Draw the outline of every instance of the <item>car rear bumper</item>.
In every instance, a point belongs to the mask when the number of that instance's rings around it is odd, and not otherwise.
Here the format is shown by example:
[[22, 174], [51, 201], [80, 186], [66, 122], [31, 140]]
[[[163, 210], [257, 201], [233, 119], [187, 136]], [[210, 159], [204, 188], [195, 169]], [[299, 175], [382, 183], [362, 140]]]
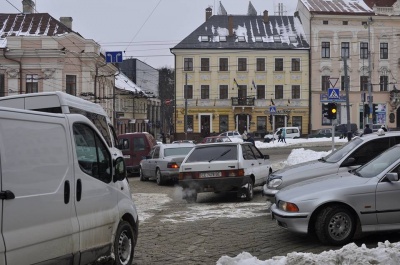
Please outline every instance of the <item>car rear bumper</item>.
[[185, 189], [193, 189], [200, 193], [201, 192], [205, 192], [212, 191], [216, 192], [223, 191], [230, 191], [239, 189], [247, 183], [250, 179], [250, 177], [227, 177], [223, 178], [219, 178], [197, 179], [179, 180], [179, 185]]
[[140, 165], [135, 165], [133, 166], [127, 166], [126, 169], [128, 173], [138, 173], [139, 171]]
[[167, 171], [161, 171], [161, 176], [162, 174], [163, 179], [168, 180], [178, 180], [179, 175], [179, 171], [177, 170], [171, 171], [165, 170]]

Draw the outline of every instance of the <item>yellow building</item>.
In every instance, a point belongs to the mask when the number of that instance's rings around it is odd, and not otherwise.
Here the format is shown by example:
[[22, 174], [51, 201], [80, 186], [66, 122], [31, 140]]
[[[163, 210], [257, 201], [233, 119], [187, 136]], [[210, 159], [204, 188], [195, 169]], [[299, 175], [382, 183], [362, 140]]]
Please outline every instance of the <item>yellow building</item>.
[[[309, 134], [309, 106], [309, 52], [310, 48], [300, 20], [294, 16], [269, 16], [267, 10], [260, 16], [249, 7], [248, 15], [229, 15], [225, 13], [213, 16], [211, 8], [206, 8], [206, 21], [171, 50], [175, 57], [175, 131], [178, 135], [188, 133], [199, 134], [203, 137], [215, 133], [231, 130], [237, 130], [241, 133], [245, 130], [252, 132], [257, 136], [262, 136], [268, 131], [281, 126], [299, 126], [303, 135]], [[185, 122], [185, 114], [187, 114], [187, 126]]]

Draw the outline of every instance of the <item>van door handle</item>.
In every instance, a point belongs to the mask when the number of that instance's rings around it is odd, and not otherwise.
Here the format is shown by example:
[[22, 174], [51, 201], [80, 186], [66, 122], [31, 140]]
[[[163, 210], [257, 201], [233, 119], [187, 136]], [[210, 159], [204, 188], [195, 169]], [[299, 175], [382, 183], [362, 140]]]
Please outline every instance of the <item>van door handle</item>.
[[82, 183], [80, 179], [78, 179], [77, 182], [77, 201], [80, 201], [81, 200], [82, 190]]
[[69, 180], [67, 180], [65, 181], [64, 190], [64, 203], [67, 204], [69, 203], [70, 197], [70, 185]]
[[1, 191], [0, 194], [0, 199], [4, 200], [15, 199], [15, 196], [13, 192], [9, 190], [5, 190], [7, 191]]

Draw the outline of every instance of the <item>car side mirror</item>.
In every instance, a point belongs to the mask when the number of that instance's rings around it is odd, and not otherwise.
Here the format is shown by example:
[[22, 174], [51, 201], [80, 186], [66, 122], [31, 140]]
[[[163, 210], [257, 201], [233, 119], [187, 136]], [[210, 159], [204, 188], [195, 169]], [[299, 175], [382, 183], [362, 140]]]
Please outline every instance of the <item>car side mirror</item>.
[[264, 155], [264, 159], [270, 159], [269, 155]]
[[114, 175], [113, 180], [114, 182], [121, 181], [125, 179], [127, 174], [125, 162], [123, 158], [124, 157], [119, 157], [114, 160]]
[[351, 157], [347, 158], [342, 164], [342, 166], [350, 166], [354, 165], [355, 161], [355, 158]]
[[384, 176], [391, 182], [399, 181], [399, 178], [398, 173], [394, 172], [389, 172], [391, 173], [388, 173]]

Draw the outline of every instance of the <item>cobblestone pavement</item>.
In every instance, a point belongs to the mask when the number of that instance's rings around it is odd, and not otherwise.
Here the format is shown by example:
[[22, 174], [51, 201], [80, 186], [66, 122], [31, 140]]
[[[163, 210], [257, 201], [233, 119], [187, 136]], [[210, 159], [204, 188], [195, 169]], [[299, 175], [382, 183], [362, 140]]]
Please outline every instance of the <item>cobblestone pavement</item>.
[[[153, 214], [140, 223], [139, 236], [135, 253], [134, 265], [149, 264], [215, 264], [221, 256], [226, 255], [233, 257], [245, 251], [261, 260], [269, 259], [275, 256], [285, 256], [291, 252], [309, 252], [318, 254], [322, 251], [341, 248], [321, 245], [314, 237], [294, 234], [278, 227], [271, 218], [265, 198], [261, 196], [261, 188], [255, 188], [255, 197], [250, 203], [239, 200], [234, 193], [200, 193], [197, 202], [192, 204], [188, 203], [177, 196], [178, 187], [171, 186], [159, 186], [154, 182], [141, 182], [137, 177], [129, 178], [134, 196], [143, 195], [158, 197], [162, 193], [171, 200], [160, 202], [160, 207], [143, 209], [148, 203], [142, 205], [139, 201], [135, 201], [140, 215], [144, 212]], [[387, 235], [368, 237], [356, 242], [359, 246], [363, 243], [370, 247], [376, 247], [378, 242], [388, 240], [392, 242], [400, 241], [400, 234], [394, 233]], [[197, 211], [200, 207], [204, 216], [191, 221], [186, 218], [191, 215], [199, 216]], [[241, 217], [229, 216], [230, 212], [234, 214], [240, 212]], [[240, 210], [249, 212], [247, 219]], [[220, 215], [215, 215], [215, 211], [219, 211]], [[221, 213], [224, 209], [229, 211]]]

